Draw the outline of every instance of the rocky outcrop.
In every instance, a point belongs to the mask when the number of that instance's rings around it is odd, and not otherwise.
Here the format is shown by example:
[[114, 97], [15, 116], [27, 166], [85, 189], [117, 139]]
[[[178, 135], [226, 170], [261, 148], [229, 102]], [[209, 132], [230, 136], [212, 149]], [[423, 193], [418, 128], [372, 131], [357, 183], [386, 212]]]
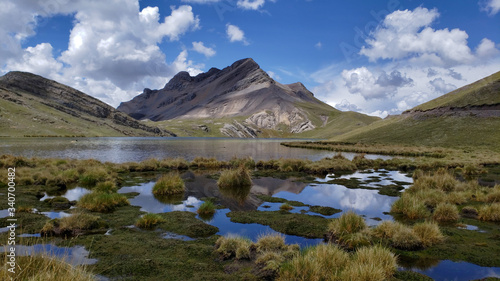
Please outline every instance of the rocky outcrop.
[[[145, 89], [143, 93], [130, 101], [120, 104], [118, 109], [137, 119], [149, 119], [155, 121], [175, 119], [214, 119], [243, 116], [248, 118], [243, 123], [233, 122], [224, 126], [221, 130], [225, 135], [243, 137], [254, 137], [254, 133], [260, 129], [270, 129], [274, 130], [283, 125], [288, 128], [289, 132], [298, 133], [313, 129], [321, 124], [313, 124], [310, 114], [316, 115], [315, 108], [321, 108], [322, 112], [336, 111], [335, 109], [320, 101], [300, 83], [285, 85], [276, 82], [251, 59], [242, 59], [221, 70], [213, 68], [206, 72], [193, 77], [186, 72], [181, 72], [176, 75], [160, 90]], [[308, 105], [306, 110], [302, 105]]]

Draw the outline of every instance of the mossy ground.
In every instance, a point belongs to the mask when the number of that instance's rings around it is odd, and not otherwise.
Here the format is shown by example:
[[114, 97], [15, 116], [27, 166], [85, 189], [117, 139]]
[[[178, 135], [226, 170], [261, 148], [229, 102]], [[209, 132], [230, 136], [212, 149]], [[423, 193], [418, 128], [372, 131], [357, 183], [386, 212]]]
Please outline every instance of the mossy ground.
[[[54, 242], [60, 246], [84, 245], [99, 262], [88, 267], [95, 273], [124, 280], [259, 280], [252, 270], [252, 266], [242, 261], [237, 266], [238, 270], [231, 270], [233, 263], [220, 261], [214, 253], [214, 247], [217, 236], [218, 229], [196, 218], [196, 214], [189, 212], [172, 212], [159, 215], [166, 221], [157, 224], [153, 230], [126, 227], [133, 225], [145, 213], [135, 206], [118, 206], [113, 212], [105, 213], [87, 212], [101, 217], [111, 230], [111, 235], [95, 234], [85, 234], [65, 240], [58, 237], [43, 238], [43, 242]], [[493, 222], [485, 222], [470, 218], [460, 217], [458, 222], [439, 225], [446, 238], [443, 243], [420, 250], [407, 251], [390, 249], [402, 257], [418, 260], [436, 260], [444, 259], [469, 262], [483, 266], [500, 266], [500, 259], [497, 254], [500, 250], [500, 224]], [[269, 226], [279, 232], [311, 238], [323, 238], [326, 233], [329, 220], [311, 213], [315, 212], [325, 215], [330, 215], [341, 210], [319, 206], [310, 206], [300, 202], [266, 196], [258, 196], [262, 201], [285, 203], [294, 206], [309, 207], [309, 214], [299, 214], [282, 211], [267, 212], [261, 211], [236, 211], [228, 214], [232, 221], [243, 223], [257, 223]], [[153, 163], [118, 165], [106, 163], [67, 160], [61, 161], [35, 160], [33, 164], [30, 159], [2, 159], [13, 163], [0, 162], [0, 166], [17, 165], [26, 169], [19, 174], [26, 180], [31, 171], [41, 172], [44, 168], [63, 171], [73, 169], [78, 173], [79, 165], [89, 165], [102, 167], [111, 175], [105, 180], [113, 179], [116, 185], [135, 185], [156, 178], [158, 174], [169, 170], [167, 162], [159, 166]], [[70, 186], [58, 186], [56, 181], [49, 181], [47, 185], [29, 181], [19, 185], [16, 192], [19, 205], [44, 211], [52, 210], [54, 206], [39, 200], [46, 192], [61, 194]], [[38, 233], [49, 219], [44, 215], [25, 212], [16, 213], [19, 225], [18, 229], [24, 233]], [[422, 275], [408, 272], [397, 272], [394, 277], [401, 280], [427, 280]], [[192, 241], [185, 241], [161, 238], [163, 232], [171, 232], [196, 238]], [[457, 223], [477, 226], [482, 232], [457, 228]], [[479, 207], [484, 203], [471, 201], [458, 205], [459, 210], [466, 206]], [[40, 243], [39, 238], [25, 238], [23, 244]], [[487, 167], [491, 172], [486, 176], [495, 177], [495, 167]], [[301, 173], [300, 180], [307, 181], [306, 174], [302, 171], [293, 173]], [[7, 205], [7, 198], [3, 195], [0, 199], [0, 204]], [[270, 170], [258, 169], [271, 175], [279, 170]], [[139, 195], [136, 193], [123, 194], [129, 199]], [[6, 241], [7, 234], [0, 235], [0, 241]], [[65, 211], [71, 213], [83, 210], [78, 208]], [[422, 220], [403, 222], [410, 225]], [[0, 192], [4, 191], [7, 186], [1, 185]], [[0, 219], [0, 223], [6, 224], [6, 218]], [[59, 174], [55, 172], [48, 177], [55, 177]], [[368, 161], [362, 165], [378, 163]], [[230, 166], [228, 162], [216, 164]], [[139, 169], [141, 173], [130, 171]], [[144, 174], [150, 168], [152, 172]]]

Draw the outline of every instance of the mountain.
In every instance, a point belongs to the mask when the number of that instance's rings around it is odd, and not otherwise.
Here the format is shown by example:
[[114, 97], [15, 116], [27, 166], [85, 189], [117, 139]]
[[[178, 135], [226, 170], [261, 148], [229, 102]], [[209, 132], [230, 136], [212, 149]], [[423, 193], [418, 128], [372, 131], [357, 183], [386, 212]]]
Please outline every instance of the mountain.
[[54, 81], [27, 72], [9, 72], [0, 78], [0, 136], [128, 136], [172, 136], [170, 132], [143, 124], [125, 114], [102, 102], [77, 90]]
[[274, 132], [281, 132], [281, 136], [289, 134], [298, 134], [326, 127], [331, 124], [335, 124], [337, 120], [342, 120], [346, 126], [340, 127], [328, 132], [329, 136], [342, 133], [351, 128], [367, 125], [377, 119], [356, 113], [345, 114], [326, 104], [317, 99], [303, 84], [297, 83], [286, 85], [279, 83], [272, 79], [254, 60], [249, 58], [237, 61], [230, 66], [223, 69], [211, 68], [208, 72], [192, 77], [186, 72], [180, 72], [169, 81], [163, 89], [157, 90], [146, 89], [130, 101], [121, 103], [117, 109], [139, 120], [168, 121], [159, 123], [170, 128], [179, 134], [184, 134], [200, 136], [206, 135], [215, 136], [222, 135], [234, 137], [247, 137], [272, 136]]
[[487, 77], [404, 112], [400, 115], [392, 116], [333, 139], [338, 141], [363, 142], [437, 146], [448, 147], [482, 147], [500, 151], [500, 71]]

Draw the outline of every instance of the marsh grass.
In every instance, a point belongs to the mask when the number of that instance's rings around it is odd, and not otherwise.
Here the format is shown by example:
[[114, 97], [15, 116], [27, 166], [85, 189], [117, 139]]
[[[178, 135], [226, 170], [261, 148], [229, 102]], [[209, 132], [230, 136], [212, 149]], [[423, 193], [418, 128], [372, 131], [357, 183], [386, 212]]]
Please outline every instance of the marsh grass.
[[152, 192], [155, 195], [169, 195], [183, 193], [185, 190], [185, 186], [184, 182], [178, 173], [170, 173], [164, 175], [159, 178], [153, 187]]
[[220, 254], [223, 259], [229, 259], [233, 257], [237, 259], [250, 259], [250, 247], [253, 243], [248, 239], [237, 236], [230, 236], [226, 237], [222, 236], [218, 238], [215, 244], [217, 254]]
[[500, 220], [500, 203], [495, 203], [487, 205], [481, 207], [478, 212], [478, 217], [480, 220], [487, 221], [499, 222]]
[[164, 220], [159, 214], [150, 213], [147, 213], [141, 217], [136, 221], [135, 226], [136, 226], [143, 229], [153, 229], [156, 225], [160, 223], [165, 222], [165, 218]]
[[413, 226], [413, 231], [419, 239], [423, 247], [430, 247], [437, 244], [444, 242], [444, 237], [439, 228], [438, 224], [434, 222], [421, 222], [423, 223], [418, 223]]
[[130, 204], [128, 200], [124, 195], [116, 193], [109, 193], [97, 191], [93, 191], [93, 192], [83, 195], [78, 202], [76, 206], [86, 209], [90, 211], [101, 212], [105, 213], [106, 212], [110, 212], [116, 209], [116, 207], [125, 206]]
[[384, 276], [384, 280], [390, 279], [393, 275], [397, 268], [397, 261], [396, 257], [392, 252], [385, 248], [379, 245], [368, 247], [363, 247], [358, 249], [355, 254], [353, 261], [358, 264], [373, 265], [377, 268], [382, 269]]
[[280, 210], [284, 211], [288, 211], [293, 210], [293, 207], [287, 203], [283, 203], [280, 207]]
[[212, 218], [216, 211], [216, 207], [214, 203], [212, 201], [208, 200], [201, 204], [197, 211], [197, 212], [202, 219], [208, 219]]
[[70, 216], [58, 219], [54, 219], [47, 222], [42, 228], [41, 233], [44, 236], [51, 236], [56, 235], [65, 236], [69, 235], [73, 236], [85, 233], [87, 231], [106, 227], [106, 223], [98, 216], [86, 213], [75, 213]]
[[399, 199], [395, 201], [391, 207], [391, 212], [396, 213], [402, 214], [411, 219], [419, 219], [429, 217], [430, 213], [427, 208], [423, 201], [413, 196], [409, 193], [404, 192]]
[[263, 253], [264, 252], [274, 251], [274, 252], [286, 250], [288, 246], [286, 245], [284, 236], [281, 234], [277, 233], [275, 234], [269, 234], [260, 236], [256, 243], [255, 242], [257, 252]]
[[220, 189], [248, 189], [252, 187], [252, 182], [249, 170], [243, 165], [235, 169], [226, 170], [222, 171], [217, 184]]
[[436, 206], [436, 207], [433, 214], [434, 221], [435, 220], [439, 222], [454, 222], [458, 220], [459, 218], [459, 212], [457, 206], [449, 203], [441, 203]]
[[110, 193], [116, 193], [118, 189], [118, 188], [114, 182], [112, 181], [108, 181], [104, 182], [101, 182], [96, 185], [93, 189], [93, 190], [97, 192]]
[[[17, 256], [16, 259], [17, 267], [16, 276], [16, 280], [40, 281], [44, 280], [59, 281], [65, 281], [69, 280], [76, 281], [95, 281], [97, 280], [96, 276], [89, 271], [85, 266], [74, 266], [68, 263], [63, 260], [45, 253], [38, 254], [27, 256]], [[11, 280], [12, 274], [7, 271], [7, 265], [4, 259], [0, 272], [0, 280]]]
[[104, 167], [96, 166], [92, 166], [84, 169], [84, 172], [82, 172], [79, 178], [79, 183], [84, 186], [92, 187], [94, 186], [99, 182], [103, 182], [107, 180], [109, 180], [108, 172]]
[[397, 228], [397, 230], [393, 235], [391, 239], [391, 245], [395, 248], [408, 250], [412, 250], [420, 248], [422, 246], [422, 242], [420, 240], [418, 236], [411, 228], [404, 226], [405, 227], [401, 227]]
[[340, 216], [338, 219], [334, 219], [328, 224], [328, 229], [331, 234], [336, 237], [340, 237], [344, 235], [349, 234], [355, 233], [363, 230], [367, 227], [365, 222], [363, 218], [352, 211], [348, 211]]

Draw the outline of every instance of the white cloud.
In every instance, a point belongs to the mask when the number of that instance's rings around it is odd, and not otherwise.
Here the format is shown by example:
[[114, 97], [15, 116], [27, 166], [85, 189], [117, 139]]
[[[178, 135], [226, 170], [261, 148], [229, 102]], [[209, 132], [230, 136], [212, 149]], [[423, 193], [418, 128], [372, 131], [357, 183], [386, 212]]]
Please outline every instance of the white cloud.
[[486, 11], [487, 12], [492, 16], [496, 15], [500, 10], [500, 0], [487, 0], [482, 8], [482, 10]]
[[245, 37], [245, 35], [243, 31], [237, 26], [231, 24], [227, 24], [226, 27], [226, 32], [228, 39], [229, 37], [230, 42], [243, 42], [243, 44], [248, 45], [248, 43]]
[[42, 43], [33, 47], [29, 47], [25, 49], [20, 59], [11, 59], [7, 61], [7, 68], [13, 70], [24, 71], [34, 73], [41, 75], [45, 77], [55, 77], [62, 68], [63, 64], [54, 59], [52, 53], [53, 47], [48, 43]]
[[436, 78], [436, 79], [429, 81], [430, 85], [433, 87], [434, 91], [445, 94], [454, 90], [457, 88], [455, 85], [448, 83], [447, 83], [441, 78]]
[[[0, 71], [22, 70], [36, 73], [59, 81], [100, 99], [114, 106], [136, 95], [145, 87], [162, 87], [177, 71], [186, 70], [192, 73], [200, 73], [199, 66], [187, 59], [188, 54], [183, 50], [172, 63], [167, 63], [167, 58], [158, 45], [164, 40], [177, 41], [186, 33], [200, 28], [200, 20], [193, 12], [191, 6], [184, 5], [179, 7], [171, 6], [171, 13], [161, 20], [158, 7], [147, 7], [140, 10], [138, 0], [117, 0], [111, 1], [85, 0], [74, 0], [71, 5], [63, 5], [56, 1], [44, 1], [40, 0], [24, 1], [5, 0], [0, 11], [0, 37], [4, 38], [0, 48]], [[37, 21], [59, 14], [74, 15], [74, 20], [69, 39], [68, 49], [63, 51], [59, 57], [53, 57], [52, 46], [46, 42], [22, 50], [21, 44], [26, 38], [35, 34]]]
[[435, 65], [448, 66], [471, 62], [475, 58], [467, 44], [468, 34], [464, 31], [457, 29], [446, 29], [435, 30], [429, 26], [438, 18], [439, 14], [436, 9], [430, 10], [420, 7], [412, 11], [407, 10], [401, 11], [396, 11], [386, 16], [384, 20], [366, 41], [368, 47], [363, 46], [359, 53], [366, 56], [372, 61], [376, 61], [379, 59], [396, 59], [411, 58], [414, 62], [418, 62]]
[[279, 75], [272, 71], [267, 71], [267, 73], [272, 79], [277, 80], [281, 80], [281, 77]]
[[497, 56], [500, 52], [496, 47], [494, 42], [484, 37], [476, 49], [476, 53], [478, 57], [482, 59], [486, 59]]
[[392, 95], [401, 87], [412, 86], [413, 80], [400, 73], [399, 71], [395, 70], [388, 74], [383, 70], [378, 73], [373, 73], [365, 67], [349, 70], [345, 70], [341, 73], [345, 85], [350, 93], [355, 94], [361, 94], [366, 100], [377, 98], [387, 98]]
[[262, 7], [265, 3], [265, 0], [238, 0], [237, 5], [239, 7], [245, 9], [253, 10], [257, 10]]
[[315, 48], [320, 49], [322, 49], [322, 45], [323, 46], [321, 42], [319, 42], [315, 44]]
[[202, 42], [192, 42], [193, 48], [193, 50], [197, 52], [206, 56], [207, 58], [210, 57], [214, 56], [216, 53], [216, 51], [212, 48], [204, 46], [204, 43]]
[[182, 2], [189, 3], [205, 4], [214, 3], [220, 2], [222, 0], [182, 0]]

